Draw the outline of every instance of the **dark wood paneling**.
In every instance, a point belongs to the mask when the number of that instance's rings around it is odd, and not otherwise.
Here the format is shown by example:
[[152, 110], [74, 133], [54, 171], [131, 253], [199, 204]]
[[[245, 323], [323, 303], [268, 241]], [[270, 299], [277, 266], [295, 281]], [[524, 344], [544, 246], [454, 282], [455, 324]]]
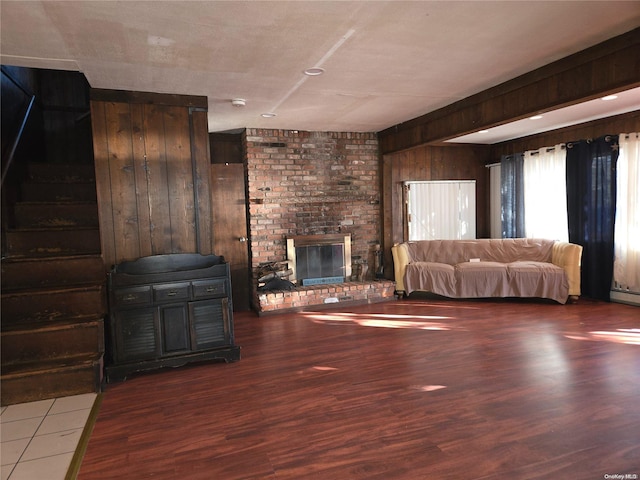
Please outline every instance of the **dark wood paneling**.
[[250, 292], [249, 262], [247, 222], [247, 212], [245, 170], [243, 164], [223, 164], [215, 163], [210, 166], [212, 205], [214, 248], [214, 252], [219, 255], [223, 255], [230, 264], [233, 293], [234, 310], [249, 310]]
[[[150, 97], [144, 96], [145, 102], [129, 102], [92, 100], [96, 172], [103, 252], [107, 269], [114, 264], [148, 255], [195, 252], [207, 254], [211, 252], [211, 222], [208, 167], [210, 163], [206, 125], [206, 111], [194, 111], [191, 106], [149, 103]], [[139, 99], [136, 95], [121, 94], [117, 91], [112, 98]], [[96, 97], [101, 98], [109, 96], [102, 90]], [[189, 96], [184, 103], [193, 103]]]
[[640, 57], [636, 54], [640, 48], [640, 27], [624, 34], [533, 71], [438, 110], [387, 129], [379, 133], [380, 147], [383, 154], [444, 140], [526, 117], [530, 115], [596, 98], [605, 94], [639, 86]]
[[402, 192], [402, 183], [406, 181], [437, 180], [476, 180], [476, 185], [477, 237], [481, 238], [489, 236], [488, 203], [488, 171], [484, 165], [489, 161], [490, 146], [464, 145], [462, 146], [425, 146], [383, 156], [383, 207], [384, 211], [383, 220], [385, 260], [385, 269], [389, 278], [393, 270], [391, 260], [390, 249], [393, 244], [404, 241], [403, 227], [404, 206]]
[[190, 140], [190, 125], [188, 109], [181, 107], [161, 107], [164, 111], [164, 129], [165, 165], [160, 165], [159, 168], [165, 168], [167, 173], [168, 203], [168, 212], [169, 224], [164, 223], [165, 233], [169, 233], [172, 253], [192, 252], [196, 251], [194, 180], [195, 173], [191, 163]]
[[210, 160], [211, 156], [209, 148], [208, 127], [208, 115], [206, 111], [192, 109], [192, 158], [195, 168], [195, 173], [194, 177], [195, 185], [195, 195], [196, 207], [198, 210], [196, 234], [198, 235], [199, 252], [203, 254], [210, 254], [215, 253], [213, 241], [212, 206], [210, 201], [211, 195], [210, 176]]
[[104, 262], [107, 269], [116, 264], [115, 255], [114, 219], [112, 214], [114, 206], [111, 194], [111, 188], [109, 172], [109, 145], [107, 133], [107, 103], [101, 102], [91, 102], [91, 108], [96, 187], [96, 193], [99, 210], [101, 249]]
[[119, 90], [91, 89], [90, 94], [90, 99], [98, 101], [112, 102], [135, 103], [174, 106], [194, 107], [204, 109], [208, 109], [208, 102], [206, 97], [200, 96], [196, 96], [169, 94], [163, 94], [148, 92], [124, 91]]
[[89, 85], [83, 74], [79, 72], [58, 71], [50, 70], [36, 70], [39, 81], [38, 99], [43, 111], [46, 148], [46, 158], [49, 163], [67, 164], [71, 163], [75, 164], [80, 163], [90, 164], [94, 161], [91, 140], [91, 128], [89, 110]]
[[241, 134], [210, 133], [209, 136], [211, 152], [211, 163], [244, 163], [244, 158], [242, 144], [242, 138]]

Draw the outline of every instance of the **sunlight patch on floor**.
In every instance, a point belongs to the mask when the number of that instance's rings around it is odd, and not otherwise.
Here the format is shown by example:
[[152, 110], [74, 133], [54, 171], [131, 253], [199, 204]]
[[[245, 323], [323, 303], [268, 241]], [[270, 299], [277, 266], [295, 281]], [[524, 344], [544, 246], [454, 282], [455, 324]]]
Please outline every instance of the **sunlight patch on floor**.
[[565, 337], [576, 340], [603, 341], [626, 344], [636, 345], [640, 345], [640, 329], [617, 329], [614, 331], [593, 331], [586, 334], [566, 334]]
[[447, 388], [446, 386], [440, 385], [413, 385], [409, 387], [409, 388], [413, 390], [423, 391], [424, 392], [428, 392], [435, 391]]
[[320, 366], [316, 365], [297, 372], [299, 375], [303, 375], [307, 373], [312, 373], [319, 372], [324, 373], [333, 372], [338, 370], [339, 369], [335, 367], [325, 366]]
[[315, 323], [334, 324], [355, 324], [370, 327], [402, 329], [443, 330], [452, 330], [451, 326], [445, 323], [439, 322], [435, 322], [432, 320], [446, 320], [452, 318], [445, 316], [424, 316], [389, 314], [365, 314], [343, 313], [306, 313], [305, 316]]

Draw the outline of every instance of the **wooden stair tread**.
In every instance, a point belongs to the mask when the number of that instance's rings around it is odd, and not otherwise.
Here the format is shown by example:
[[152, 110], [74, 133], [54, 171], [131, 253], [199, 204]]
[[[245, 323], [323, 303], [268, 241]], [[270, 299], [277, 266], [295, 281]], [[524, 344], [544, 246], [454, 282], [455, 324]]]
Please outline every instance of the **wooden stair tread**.
[[93, 284], [70, 286], [44, 287], [45, 288], [28, 288], [12, 291], [2, 292], [2, 297], [11, 297], [29, 295], [36, 295], [55, 294], [77, 292], [98, 291], [105, 287], [105, 281], [101, 281]]
[[104, 316], [97, 315], [84, 315], [57, 317], [53, 317], [48, 320], [37, 319], [31, 320], [23, 320], [15, 322], [3, 322], [0, 334], [3, 336], [16, 335], [28, 332], [41, 331], [51, 331], [69, 328], [82, 327], [82, 326], [99, 324], [104, 321]]
[[70, 291], [76, 292], [83, 291], [97, 290], [105, 285], [105, 281], [102, 279], [96, 279], [92, 281], [89, 281], [70, 283], [63, 285], [36, 287], [24, 287], [8, 288], [3, 285], [1, 293], [2, 297], [12, 295], [10, 294], [21, 295], [43, 295], [47, 293], [54, 294]]
[[37, 360], [29, 362], [13, 363], [9, 363], [3, 364], [2, 373], [0, 377], [3, 381], [19, 377], [49, 373], [53, 373], [73, 369], [81, 369], [91, 367], [101, 360], [102, 353], [88, 355], [86, 354], [68, 356], [60, 359], [48, 360]]
[[2, 263], [27, 263], [31, 262], [35, 263], [48, 262], [62, 261], [69, 260], [96, 259], [101, 261], [101, 254], [88, 254], [60, 255], [53, 255], [45, 258], [35, 257], [9, 257], [2, 259]]
[[106, 314], [106, 276], [100, 250], [98, 210], [95, 188], [95, 171], [93, 163], [68, 165], [31, 162], [28, 166], [28, 174], [18, 187], [21, 199], [12, 203], [11, 226], [4, 228], [6, 240], [6, 257], [2, 259], [2, 332], [2, 404], [12, 404], [100, 390], [104, 349], [104, 318]]
[[97, 226], [75, 225], [69, 225], [67, 226], [49, 226], [45, 227], [41, 226], [29, 226], [15, 227], [7, 228], [6, 232], [39, 232], [46, 233], [51, 232], [78, 231], [82, 231], [86, 230], [91, 231], [96, 231], [99, 229]]

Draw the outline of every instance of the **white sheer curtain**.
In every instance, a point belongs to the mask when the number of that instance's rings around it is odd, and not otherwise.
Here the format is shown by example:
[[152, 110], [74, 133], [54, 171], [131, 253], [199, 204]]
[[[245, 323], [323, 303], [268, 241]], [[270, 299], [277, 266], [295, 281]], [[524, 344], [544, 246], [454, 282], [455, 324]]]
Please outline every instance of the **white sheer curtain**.
[[614, 286], [622, 290], [640, 293], [640, 133], [619, 134], [619, 155], [617, 163], [617, 195], [614, 244]]
[[566, 191], [566, 154], [562, 144], [554, 147], [525, 152], [523, 168], [524, 188], [525, 236], [529, 238], [543, 238], [562, 241], [568, 241], [568, 229]]
[[409, 220], [408, 225], [409, 240], [458, 239], [474, 239], [476, 232], [475, 181], [417, 181], [415, 182], [406, 182]]

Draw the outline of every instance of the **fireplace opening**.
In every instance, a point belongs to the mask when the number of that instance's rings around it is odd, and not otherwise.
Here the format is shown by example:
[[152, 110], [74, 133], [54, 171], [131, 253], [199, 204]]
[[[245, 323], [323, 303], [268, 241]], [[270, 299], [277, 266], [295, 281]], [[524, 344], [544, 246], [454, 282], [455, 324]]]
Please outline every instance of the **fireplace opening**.
[[336, 283], [342, 283], [351, 277], [351, 235], [331, 234], [326, 235], [317, 235], [295, 236], [287, 239], [287, 254], [289, 265], [293, 272], [290, 277], [291, 281], [303, 286]]

